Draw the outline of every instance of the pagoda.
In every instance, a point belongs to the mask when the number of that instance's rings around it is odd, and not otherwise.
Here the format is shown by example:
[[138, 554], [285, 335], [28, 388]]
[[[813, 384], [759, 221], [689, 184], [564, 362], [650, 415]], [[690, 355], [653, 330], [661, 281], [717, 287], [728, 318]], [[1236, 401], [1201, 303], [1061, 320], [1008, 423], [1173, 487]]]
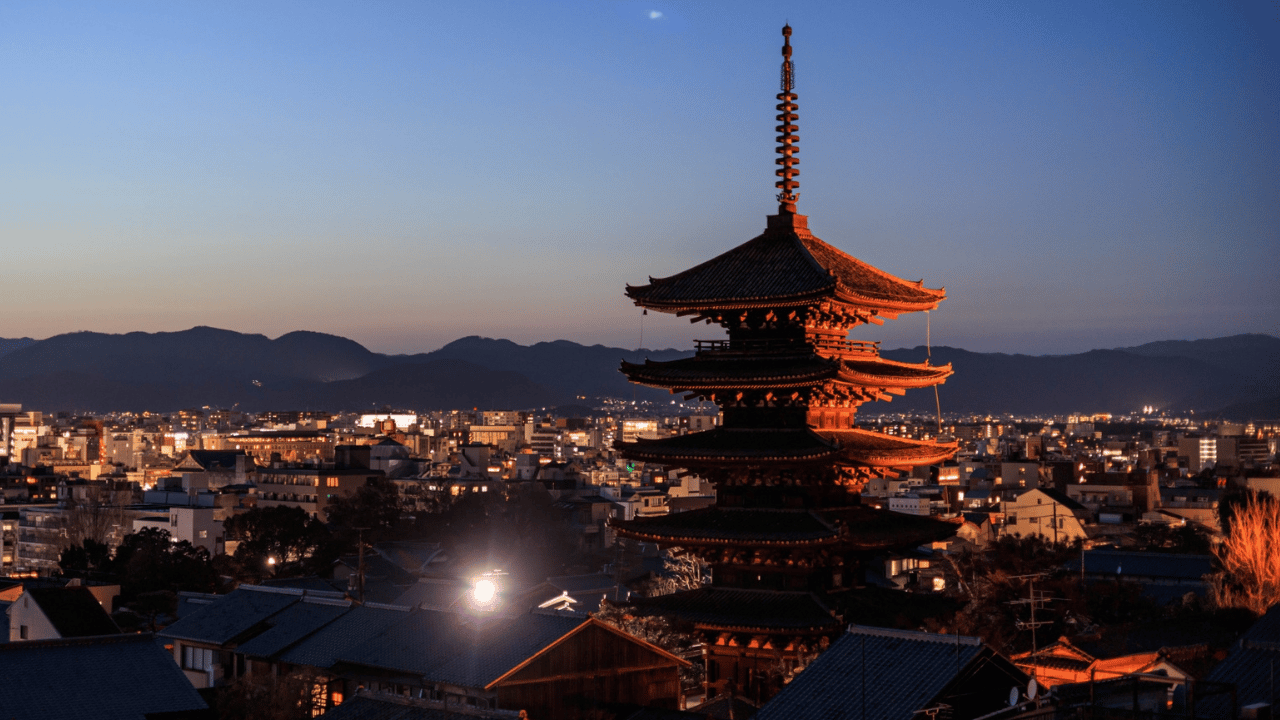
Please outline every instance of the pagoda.
[[952, 372], [950, 365], [897, 362], [880, 357], [878, 343], [848, 339], [850, 329], [938, 307], [946, 292], [892, 276], [818, 239], [810, 232], [806, 216], [798, 214], [797, 109], [789, 25], [785, 26], [778, 121], [778, 214], [769, 216], [763, 234], [691, 269], [625, 290], [638, 306], [724, 327], [726, 339], [697, 341], [694, 357], [666, 362], [623, 363], [622, 371], [633, 382], [712, 402], [722, 409], [722, 425], [705, 432], [615, 445], [624, 458], [688, 470], [714, 483], [718, 493], [715, 507], [614, 524], [621, 536], [693, 553], [711, 566], [712, 584], [698, 589], [639, 601], [637, 609], [671, 614], [691, 624], [704, 640], [709, 685], [769, 695], [762, 687], [765, 667], [798, 660], [843, 629], [840, 596], [861, 582], [861, 564], [872, 551], [911, 546], [953, 535], [954, 525], [872, 509], [860, 504], [860, 490], [869, 479], [953, 457], [955, 444], [895, 437], [857, 426], [858, 406], [943, 382]]

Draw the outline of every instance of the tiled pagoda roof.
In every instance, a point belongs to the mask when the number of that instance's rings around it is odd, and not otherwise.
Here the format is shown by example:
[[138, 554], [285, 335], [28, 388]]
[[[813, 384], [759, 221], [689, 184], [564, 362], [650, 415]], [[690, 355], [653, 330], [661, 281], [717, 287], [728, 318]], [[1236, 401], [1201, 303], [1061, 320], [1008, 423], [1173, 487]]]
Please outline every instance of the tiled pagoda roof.
[[752, 465], [764, 463], [791, 463], [828, 462], [877, 467], [904, 467], [938, 462], [954, 456], [956, 444], [911, 440], [860, 429], [835, 430], [802, 428], [789, 429], [728, 428], [720, 427], [708, 431], [654, 440], [640, 439], [633, 443], [616, 443], [615, 447], [626, 457], [636, 460], [681, 466], [693, 466], [705, 464], [730, 465]]
[[945, 296], [945, 290], [924, 288], [921, 283], [904, 280], [882, 271], [826, 243], [809, 233], [801, 216], [789, 216], [798, 222], [773, 222], [765, 233], [697, 266], [666, 278], [650, 278], [649, 285], [627, 286], [626, 293], [637, 305], [664, 311], [728, 309], [802, 305], [825, 300], [836, 300], [859, 307], [896, 313], [934, 309]]
[[869, 550], [914, 546], [953, 536], [956, 525], [929, 518], [898, 514], [863, 506], [816, 510], [712, 507], [706, 509], [612, 523], [619, 534], [633, 539], [683, 547], [749, 545], [754, 547], [815, 546], [837, 543]]
[[878, 388], [904, 388], [927, 387], [943, 381], [953, 373], [950, 364], [939, 366], [898, 362], [874, 356], [843, 360], [815, 355], [733, 355], [702, 354], [669, 362], [646, 361], [642, 364], [623, 362], [621, 370], [632, 382], [674, 390], [759, 387], [776, 388], [809, 387], [830, 378], [860, 386]]
[[829, 632], [843, 625], [812, 593], [703, 587], [697, 589], [649, 598], [635, 599], [631, 605], [632, 611], [642, 614], [671, 614], [704, 629], [751, 632], [768, 631], [815, 632]]

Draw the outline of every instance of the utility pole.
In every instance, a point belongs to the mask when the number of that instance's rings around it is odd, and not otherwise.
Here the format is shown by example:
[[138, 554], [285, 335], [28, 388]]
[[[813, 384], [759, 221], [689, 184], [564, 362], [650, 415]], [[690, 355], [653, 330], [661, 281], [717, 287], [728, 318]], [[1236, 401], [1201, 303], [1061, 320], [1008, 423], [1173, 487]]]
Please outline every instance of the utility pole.
[[358, 534], [358, 556], [357, 579], [357, 599], [360, 604], [364, 604], [365, 586], [365, 565], [364, 554], [365, 546], [363, 540], [363, 532], [369, 528], [360, 527], [356, 528]]

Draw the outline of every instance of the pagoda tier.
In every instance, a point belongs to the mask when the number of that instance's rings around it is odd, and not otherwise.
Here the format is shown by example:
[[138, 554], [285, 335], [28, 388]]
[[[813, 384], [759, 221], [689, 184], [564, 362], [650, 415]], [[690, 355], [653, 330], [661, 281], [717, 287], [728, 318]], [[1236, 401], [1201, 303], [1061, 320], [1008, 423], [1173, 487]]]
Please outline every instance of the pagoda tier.
[[942, 382], [953, 373], [950, 365], [936, 366], [887, 360], [873, 354], [848, 359], [824, 357], [813, 352], [729, 353], [711, 351], [699, 353], [693, 357], [667, 362], [623, 363], [621, 370], [632, 382], [667, 389], [674, 393], [683, 392], [717, 401], [717, 394], [733, 391], [763, 389], [778, 391], [816, 387], [829, 381], [874, 391], [869, 399], [882, 399], [887, 392], [897, 394], [910, 388], [928, 387]]
[[614, 443], [621, 454], [629, 459], [687, 468], [698, 473], [719, 468], [768, 466], [776, 468], [810, 465], [833, 467], [906, 468], [939, 462], [954, 456], [956, 444], [907, 439], [855, 428], [830, 429], [812, 428], [742, 428], [720, 427], [708, 431], [654, 440], [640, 439], [633, 443]]
[[614, 524], [619, 532], [630, 538], [692, 553], [708, 564], [718, 584], [743, 589], [822, 592], [849, 585], [859, 565], [859, 557], [867, 552], [925, 544], [952, 536], [956, 525], [923, 517], [902, 516], [859, 506], [794, 509], [715, 507], [684, 513], [640, 519]]
[[626, 294], [642, 307], [720, 323], [732, 322], [736, 310], [777, 309], [810, 310], [810, 320], [824, 313], [838, 319], [845, 328], [862, 323], [881, 323], [877, 316], [894, 318], [901, 313], [935, 309], [945, 297], [945, 290], [924, 288], [922, 282], [907, 281], [880, 270], [825, 243], [808, 232], [806, 216], [783, 213], [770, 217], [765, 233], [698, 266], [666, 278], [651, 278], [648, 285], [626, 287]]

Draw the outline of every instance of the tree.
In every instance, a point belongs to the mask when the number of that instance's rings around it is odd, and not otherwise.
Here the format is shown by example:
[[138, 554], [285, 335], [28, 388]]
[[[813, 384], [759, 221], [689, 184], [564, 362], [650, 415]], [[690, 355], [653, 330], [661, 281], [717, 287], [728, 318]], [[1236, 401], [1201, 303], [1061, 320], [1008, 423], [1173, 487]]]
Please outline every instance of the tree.
[[646, 594], [650, 596], [664, 595], [682, 591], [697, 589], [706, 583], [708, 572], [707, 564], [703, 562], [694, 555], [677, 548], [673, 548], [663, 554], [663, 570], [645, 585]]
[[393, 481], [376, 476], [354, 492], [332, 498], [326, 509], [326, 518], [347, 545], [353, 545], [357, 538], [359, 529], [364, 528], [364, 541], [375, 542], [391, 539], [397, 535], [402, 516], [399, 490]]
[[325, 569], [336, 557], [333, 547], [333, 535], [325, 525], [298, 507], [274, 506], [253, 509], [227, 519], [224, 524], [224, 530], [228, 539], [240, 542], [235, 551], [235, 560], [253, 576], [266, 571], [268, 564], [273, 564], [277, 572], [294, 572], [304, 573]]
[[128, 601], [148, 593], [185, 591], [212, 592], [218, 588], [218, 578], [207, 549], [193, 545], [188, 541], [174, 542], [166, 529], [144, 528], [138, 532], [126, 536], [116, 551], [112, 562], [121, 584], [121, 594]]
[[59, 558], [61, 573], [64, 577], [90, 579], [97, 579], [109, 576], [113, 573], [111, 548], [107, 545], [86, 537], [80, 544], [72, 545], [62, 551]]
[[1219, 607], [1241, 607], [1261, 616], [1273, 605], [1280, 602], [1280, 500], [1270, 496], [1253, 495], [1244, 502], [1235, 505], [1230, 515], [1229, 528], [1226, 538], [1215, 551], [1222, 570], [1209, 578], [1211, 598]]

